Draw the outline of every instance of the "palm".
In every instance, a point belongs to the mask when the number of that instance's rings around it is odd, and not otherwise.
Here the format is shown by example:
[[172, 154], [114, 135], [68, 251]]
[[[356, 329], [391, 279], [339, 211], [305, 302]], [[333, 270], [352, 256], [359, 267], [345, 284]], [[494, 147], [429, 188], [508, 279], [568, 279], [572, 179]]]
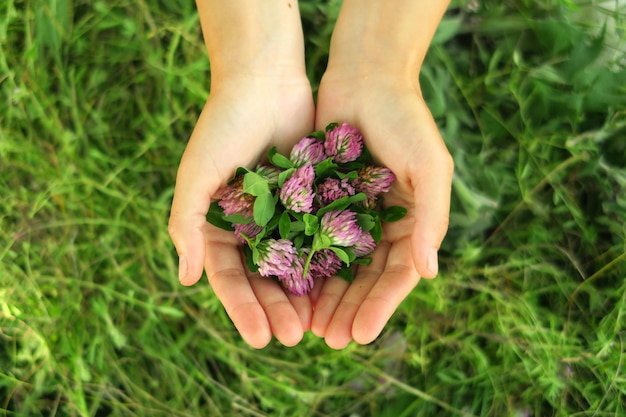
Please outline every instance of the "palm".
[[351, 339], [367, 344], [377, 336], [400, 303], [417, 284], [421, 276], [434, 277], [426, 262], [428, 251], [438, 247], [447, 226], [452, 164], [432, 117], [416, 89], [400, 85], [394, 80], [369, 80], [363, 84], [334, 80], [320, 86], [317, 114], [318, 128], [326, 122], [337, 120], [350, 122], [361, 130], [373, 155], [396, 174], [397, 180], [384, 201], [389, 205], [401, 205], [408, 209], [407, 216], [399, 222], [384, 224], [383, 239], [372, 256], [373, 260], [369, 266], [359, 268], [353, 283], [349, 284], [336, 277], [329, 279], [315, 295], [315, 311], [311, 330], [320, 336], [324, 336], [330, 347], [343, 348]]
[[248, 272], [243, 264], [239, 245], [232, 233], [221, 230], [205, 222], [210, 201], [218, 197], [220, 189], [226, 184], [240, 165], [250, 167], [261, 160], [269, 147], [276, 146], [280, 149], [289, 149], [295, 140], [312, 130], [314, 108], [309, 83], [305, 80], [281, 80], [275, 83], [240, 80], [236, 84], [214, 91], [204, 107], [182, 159], [177, 178], [177, 184], [170, 222], [170, 233], [175, 242], [185, 242], [186, 253], [180, 255], [183, 263], [180, 282], [188, 286], [198, 281], [204, 268], [212, 287], [244, 339], [255, 348], [265, 346], [273, 334], [285, 345], [296, 344], [308, 328], [311, 315], [311, 305], [308, 297], [298, 298], [287, 295], [277, 283]]

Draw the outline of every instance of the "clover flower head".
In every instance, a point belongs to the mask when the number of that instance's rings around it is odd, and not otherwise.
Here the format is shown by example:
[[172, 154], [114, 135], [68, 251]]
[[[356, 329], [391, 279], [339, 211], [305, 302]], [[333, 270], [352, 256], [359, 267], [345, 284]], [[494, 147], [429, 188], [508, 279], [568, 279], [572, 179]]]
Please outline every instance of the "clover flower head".
[[324, 143], [324, 147], [327, 155], [332, 157], [333, 161], [343, 163], [354, 161], [361, 155], [363, 146], [363, 138], [361, 134], [357, 129], [346, 123], [343, 123], [326, 132], [326, 137]]
[[293, 147], [290, 156], [290, 160], [297, 168], [307, 163], [314, 165], [318, 164], [327, 158], [324, 148], [324, 143], [313, 137], [304, 137]]
[[342, 265], [341, 259], [330, 249], [324, 249], [317, 251], [313, 254], [309, 268], [309, 273], [313, 279], [324, 279], [333, 276], [338, 272]]
[[286, 180], [280, 190], [279, 195], [280, 200], [286, 208], [295, 212], [304, 213], [310, 213], [312, 209], [314, 195], [312, 187], [315, 175], [312, 164], [306, 163], [305, 165], [295, 170], [289, 179]]
[[275, 188], [278, 183], [278, 178], [281, 171], [280, 169], [270, 165], [260, 164], [255, 168], [255, 172], [265, 178], [268, 182], [270, 188]]
[[379, 194], [387, 192], [391, 189], [392, 184], [395, 179], [395, 175], [388, 168], [375, 166], [368, 166], [359, 170], [357, 179], [353, 181], [353, 185], [358, 192], [364, 192], [367, 196], [367, 200], [365, 201], [365, 205], [370, 207], [374, 205]]
[[257, 247], [259, 251], [259, 258], [258, 265], [260, 275], [267, 277], [275, 276], [282, 285], [292, 293], [298, 295], [302, 295], [307, 293], [313, 288], [313, 280], [309, 274], [303, 278], [303, 259], [290, 240], [282, 239], [268, 239], [261, 242]]
[[263, 230], [263, 226], [258, 226], [253, 220], [248, 223], [244, 224], [233, 224], [234, 229], [234, 233], [238, 240], [242, 243], [247, 243], [246, 239], [242, 236], [245, 235], [249, 240], [255, 237]]
[[351, 196], [355, 194], [355, 190], [347, 177], [342, 180], [331, 178], [327, 178], [317, 187], [317, 196], [322, 204], [327, 204], [346, 196]]
[[259, 274], [266, 277], [275, 276], [279, 278], [288, 276], [293, 273], [293, 265], [299, 262], [299, 256], [296, 249], [291, 241], [286, 239], [268, 239], [261, 242], [257, 247], [259, 252], [258, 267]]
[[363, 232], [359, 240], [355, 244], [352, 249], [355, 256], [359, 257], [363, 257], [368, 255], [373, 252], [376, 247], [376, 244], [373, 238], [369, 232]]
[[333, 210], [323, 214], [320, 224], [320, 233], [324, 235], [330, 239], [331, 245], [336, 246], [349, 247], [355, 245], [358, 241], [363, 233], [361, 228], [357, 225], [356, 213], [349, 210]]
[[[382, 217], [375, 214], [382, 209], [381, 193], [389, 192], [396, 177], [388, 168], [367, 165], [370, 158], [361, 156], [366, 152], [363, 135], [348, 123], [331, 123], [324, 132], [316, 131], [298, 141], [289, 154], [289, 160], [273, 148], [268, 153], [269, 162], [258, 164], [254, 169], [238, 168], [236, 172], [241, 173], [220, 191], [218, 205], [224, 213], [220, 222], [213, 216], [207, 216], [207, 220], [217, 226], [223, 226], [223, 220], [233, 225], [235, 238], [244, 245], [249, 245], [245, 249], [246, 262], [262, 276], [274, 278], [284, 290], [296, 295], [304, 295], [312, 290], [317, 280], [323, 280], [338, 274], [343, 275], [352, 260], [369, 256], [375, 250], [377, 234], [369, 230], [369, 226], [380, 226], [380, 221], [391, 221], [404, 215], [406, 211], [391, 207]], [[247, 181], [244, 193], [244, 177]]]
[[225, 188], [221, 195], [218, 205], [223, 209], [225, 215], [241, 214], [246, 217], [252, 217], [253, 213], [254, 196], [243, 192], [243, 176], [235, 178], [233, 182]]
[[304, 277], [304, 255], [302, 255], [296, 259], [292, 265], [290, 273], [284, 274], [277, 277], [284, 287], [293, 294], [300, 296], [310, 292], [314, 284], [313, 278], [309, 270], [306, 277]]

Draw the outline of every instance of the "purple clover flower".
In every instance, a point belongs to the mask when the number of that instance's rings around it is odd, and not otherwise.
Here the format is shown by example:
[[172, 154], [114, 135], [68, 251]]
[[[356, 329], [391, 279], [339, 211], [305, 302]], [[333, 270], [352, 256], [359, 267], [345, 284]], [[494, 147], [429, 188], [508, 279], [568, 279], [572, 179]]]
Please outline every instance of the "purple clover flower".
[[333, 178], [328, 178], [317, 187], [317, 195], [321, 203], [325, 205], [346, 196], [353, 196], [355, 193], [355, 189], [350, 183], [348, 177], [341, 180]]
[[389, 168], [373, 166], [368, 166], [358, 171], [358, 177], [352, 184], [358, 192], [363, 192], [368, 196], [364, 203], [366, 207], [373, 207], [379, 194], [387, 192], [391, 189], [392, 184], [395, 179], [395, 176]]
[[304, 272], [304, 260], [302, 254], [292, 266], [292, 272], [278, 277], [282, 285], [293, 294], [300, 296], [310, 292], [314, 285], [314, 281], [309, 269], [306, 277], [303, 276]]
[[278, 183], [278, 178], [281, 171], [280, 169], [270, 165], [259, 164], [255, 169], [255, 173], [259, 174], [267, 180], [270, 188], [275, 188]]
[[315, 166], [327, 158], [324, 149], [324, 143], [313, 137], [304, 137], [293, 147], [290, 156], [291, 162], [297, 167], [304, 166], [307, 162]]
[[330, 239], [331, 245], [336, 246], [349, 247], [355, 245], [361, 237], [363, 233], [361, 228], [357, 225], [356, 213], [348, 210], [334, 210], [324, 214], [320, 222], [320, 233], [324, 235]]
[[241, 214], [245, 217], [253, 217], [253, 212], [254, 196], [243, 192], [243, 175], [234, 179], [234, 181], [229, 185], [226, 188], [222, 193], [218, 204], [223, 210], [225, 215]]
[[242, 243], [247, 243], [246, 239], [242, 235], [243, 233], [247, 238], [251, 239], [255, 237], [264, 229], [262, 226], [258, 226], [253, 220], [248, 223], [244, 224], [233, 224], [234, 229], [234, 233], [238, 240]]
[[312, 186], [315, 176], [314, 169], [311, 163], [306, 163], [305, 165], [295, 170], [289, 179], [285, 181], [279, 193], [279, 197], [281, 201], [286, 208], [295, 212], [304, 213], [310, 213], [312, 209], [314, 195]]
[[260, 275], [267, 277], [274, 276], [281, 278], [293, 273], [293, 265], [298, 262], [298, 254], [296, 249], [291, 241], [286, 239], [268, 239], [262, 241], [257, 247], [259, 254], [258, 266]]
[[346, 123], [344, 123], [326, 132], [326, 138], [324, 142], [324, 147], [327, 155], [331, 157], [335, 162], [344, 163], [350, 162], [355, 160], [361, 155], [363, 146], [363, 138], [361, 134], [357, 129]]
[[275, 276], [287, 290], [296, 295], [302, 295], [308, 293], [313, 286], [313, 280], [308, 273], [307, 277], [303, 277], [303, 260], [290, 240], [282, 239], [268, 239], [261, 242], [257, 247], [259, 251], [259, 258], [258, 265], [260, 275], [267, 277]]
[[317, 251], [313, 254], [309, 268], [309, 275], [314, 279], [324, 279], [333, 276], [338, 272], [342, 265], [341, 259], [330, 249], [324, 249]]
[[360, 238], [352, 248], [354, 255], [358, 257], [363, 257], [368, 255], [373, 252], [376, 247], [376, 244], [373, 238], [369, 232], [363, 232]]

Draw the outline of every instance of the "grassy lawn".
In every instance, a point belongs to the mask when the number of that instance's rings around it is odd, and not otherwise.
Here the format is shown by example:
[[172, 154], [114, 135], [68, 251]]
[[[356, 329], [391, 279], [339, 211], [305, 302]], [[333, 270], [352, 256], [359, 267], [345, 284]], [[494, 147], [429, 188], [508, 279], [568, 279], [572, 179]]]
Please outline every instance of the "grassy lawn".
[[[210, 87], [210, 71], [193, 2], [180, 0], [41, 0], [0, 0], [0, 416], [361, 416], [626, 416], [626, 4], [617, 1], [567, 0], [454, 1], [434, 41], [421, 76], [423, 91], [456, 163], [450, 229], [443, 246], [440, 277], [422, 282], [401, 306], [379, 339], [372, 344], [333, 351], [310, 333], [295, 349], [274, 343], [258, 352], [242, 341], [205, 280], [189, 289], [177, 283], [177, 260], [166, 229], [177, 164]], [[325, 68], [329, 38], [341, 2], [301, 0], [309, 76], [316, 86]]]

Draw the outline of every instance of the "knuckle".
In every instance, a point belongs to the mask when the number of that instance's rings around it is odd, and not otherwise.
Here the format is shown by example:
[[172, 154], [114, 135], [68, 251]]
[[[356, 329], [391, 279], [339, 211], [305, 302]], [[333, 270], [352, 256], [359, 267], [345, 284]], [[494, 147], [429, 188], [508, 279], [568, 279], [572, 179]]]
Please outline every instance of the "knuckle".
[[174, 216], [171, 216], [168, 221], [167, 230], [169, 235], [172, 240], [175, 240], [176, 237], [179, 233], [180, 228], [179, 224], [177, 220]]

